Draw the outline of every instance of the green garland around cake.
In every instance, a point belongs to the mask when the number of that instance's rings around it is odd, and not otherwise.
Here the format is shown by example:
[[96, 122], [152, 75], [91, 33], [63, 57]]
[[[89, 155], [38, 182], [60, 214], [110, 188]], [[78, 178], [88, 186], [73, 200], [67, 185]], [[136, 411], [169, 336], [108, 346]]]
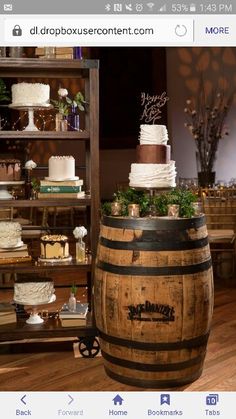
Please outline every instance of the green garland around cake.
[[[114, 194], [115, 200], [121, 203], [122, 207], [121, 216], [128, 216], [128, 204], [138, 204], [140, 209], [140, 216], [144, 217], [149, 215], [150, 207], [155, 207], [156, 215], [159, 216], [166, 216], [168, 213], [168, 205], [174, 204], [179, 205], [179, 216], [185, 218], [190, 218], [194, 215], [195, 211], [193, 207], [193, 203], [197, 201], [197, 196], [189, 190], [185, 190], [177, 188], [172, 189], [172, 190], [165, 193], [160, 193], [152, 197], [151, 197], [149, 193], [145, 191], [139, 191], [129, 188], [124, 191], [118, 191]], [[102, 215], [111, 215], [111, 202], [105, 202], [102, 206]]]

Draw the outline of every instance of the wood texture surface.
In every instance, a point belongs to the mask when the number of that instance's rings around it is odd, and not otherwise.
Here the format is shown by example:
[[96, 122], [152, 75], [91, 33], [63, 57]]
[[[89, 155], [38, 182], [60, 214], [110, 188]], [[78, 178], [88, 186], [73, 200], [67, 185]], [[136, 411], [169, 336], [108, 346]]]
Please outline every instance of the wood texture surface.
[[[161, 220], [158, 220], [159, 228], [143, 230], [137, 227], [140, 219], [136, 219], [136, 229], [101, 226], [95, 273], [94, 296], [96, 324], [100, 334], [100, 342], [106, 370], [109, 375], [125, 383], [149, 387], [172, 386], [193, 381], [201, 374], [211, 322], [213, 306], [213, 282], [211, 265], [207, 263], [211, 261], [206, 228], [197, 226], [199, 219], [195, 218], [196, 224], [189, 228], [185, 228], [176, 220], [175, 230], [171, 231], [165, 219], [163, 228]], [[192, 239], [192, 230], [195, 234]]]

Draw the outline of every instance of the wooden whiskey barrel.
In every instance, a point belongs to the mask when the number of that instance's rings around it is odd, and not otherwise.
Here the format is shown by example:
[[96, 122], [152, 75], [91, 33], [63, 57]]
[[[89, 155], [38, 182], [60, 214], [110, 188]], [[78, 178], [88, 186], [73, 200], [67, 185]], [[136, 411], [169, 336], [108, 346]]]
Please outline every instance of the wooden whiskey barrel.
[[211, 261], [205, 218], [201, 216], [192, 219], [140, 218], [104, 217], [101, 226], [96, 263], [94, 288], [96, 325], [99, 332], [102, 353], [107, 374], [116, 380], [127, 384], [153, 388], [182, 385], [194, 381], [201, 375], [210, 328], [213, 309], [213, 281]]

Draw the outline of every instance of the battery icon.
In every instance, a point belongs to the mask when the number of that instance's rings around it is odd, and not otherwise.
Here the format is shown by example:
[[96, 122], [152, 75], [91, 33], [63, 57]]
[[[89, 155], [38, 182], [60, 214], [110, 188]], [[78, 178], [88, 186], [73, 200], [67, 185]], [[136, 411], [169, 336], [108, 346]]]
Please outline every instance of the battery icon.
[[191, 5], [190, 3], [189, 11], [192, 12], [196, 12], [196, 4], [192, 3]]

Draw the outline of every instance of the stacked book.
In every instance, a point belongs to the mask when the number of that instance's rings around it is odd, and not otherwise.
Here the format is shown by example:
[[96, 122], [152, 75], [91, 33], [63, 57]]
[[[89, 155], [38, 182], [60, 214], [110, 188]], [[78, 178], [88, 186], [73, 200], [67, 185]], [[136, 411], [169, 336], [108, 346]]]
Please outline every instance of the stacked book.
[[61, 322], [62, 327], [70, 327], [85, 326], [86, 324], [86, 319], [88, 311], [88, 303], [83, 303], [77, 302], [76, 305], [76, 310], [74, 311], [70, 311], [68, 305], [66, 304], [65, 303], [59, 313], [59, 317]]
[[14, 306], [12, 304], [4, 302], [0, 302], [0, 326], [2, 325], [16, 323], [17, 319], [16, 318], [16, 314]]
[[[73, 47], [56, 47], [55, 50], [55, 58], [58, 59], [73, 59], [74, 55], [74, 52]], [[35, 55], [41, 58], [45, 58], [45, 49], [42, 47], [37, 47], [35, 51]]]
[[38, 195], [38, 199], [50, 199], [54, 198], [69, 199], [76, 199], [83, 198], [86, 192], [82, 191], [83, 182], [82, 178], [77, 180], [59, 181], [40, 180], [40, 189]]
[[0, 264], [11, 264], [23, 262], [27, 262], [31, 260], [31, 258], [29, 255], [27, 245], [24, 244], [16, 248], [14, 248], [8, 249], [0, 247]]

